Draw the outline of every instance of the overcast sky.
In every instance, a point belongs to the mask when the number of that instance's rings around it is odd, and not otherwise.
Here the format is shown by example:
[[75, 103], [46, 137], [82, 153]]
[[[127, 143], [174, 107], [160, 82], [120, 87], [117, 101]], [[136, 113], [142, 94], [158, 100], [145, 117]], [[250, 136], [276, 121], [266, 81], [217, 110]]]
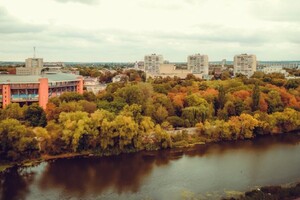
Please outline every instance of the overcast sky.
[[196, 53], [207, 54], [210, 61], [218, 61], [222, 59], [232, 60], [234, 55], [242, 53], [256, 54], [259, 60], [300, 60], [300, 0], [126, 0], [0, 0], [0, 61], [21, 61], [33, 55], [33, 46], [37, 47], [37, 56], [42, 57], [47, 61], [112, 62], [128, 61], [132, 62], [143, 59], [144, 55], [153, 53], [162, 54], [167, 61], [186, 61], [187, 56]]

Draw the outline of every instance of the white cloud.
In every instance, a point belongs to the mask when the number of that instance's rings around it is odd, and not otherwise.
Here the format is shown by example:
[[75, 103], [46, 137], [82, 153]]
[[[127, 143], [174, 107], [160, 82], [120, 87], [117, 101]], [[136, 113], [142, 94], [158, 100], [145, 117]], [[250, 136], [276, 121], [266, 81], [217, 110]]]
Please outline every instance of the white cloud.
[[255, 53], [260, 60], [295, 60], [300, 59], [296, 52], [300, 52], [300, 21], [296, 11], [300, 4], [295, 0], [246, 0], [242, 2], [238, 0], [164, 0], [132, 0], [128, 1], [116, 0], [52, 0], [1, 0], [0, 5], [0, 60], [22, 60], [31, 55], [32, 46], [38, 46], [38, 51], [45, 60], [84, 61], [135, 61], [143, 58], [144, 54], [157, 52], [163, 54], [165, 58], [171, 61], [185, 61], [187, 55], [199, 52], [209, 55], [210, 60], [219, 60], [223, 58], [231, 60], [236, 53]]
[[98, 4], [99, 2], [99, 0], [55, 0], [55, 1], [63, 3], [70, 3], [68, 2], [75, 3], [79, 3], [92, 5], [94, 4]]

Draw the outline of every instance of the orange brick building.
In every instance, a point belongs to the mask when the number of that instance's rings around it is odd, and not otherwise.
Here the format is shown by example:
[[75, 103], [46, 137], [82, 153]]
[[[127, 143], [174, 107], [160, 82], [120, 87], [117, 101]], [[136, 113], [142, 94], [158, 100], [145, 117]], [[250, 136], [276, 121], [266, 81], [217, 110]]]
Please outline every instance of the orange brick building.
[[45, 109], [49, 98], [53, 97], [58, 96], [65, 92], [76, 92], [82, 95], [83, 91], [83, 77], [78, 75], [61, 73], [53, 73], [55, 74], [33, 75], [28, 75], [24, 76], [16, 75], [0, 75], [0, 100], [2, 103], [2, 107], [5, 108], [8, 104], [13, 103], [19, 103], [38, 102], [41, 107]]

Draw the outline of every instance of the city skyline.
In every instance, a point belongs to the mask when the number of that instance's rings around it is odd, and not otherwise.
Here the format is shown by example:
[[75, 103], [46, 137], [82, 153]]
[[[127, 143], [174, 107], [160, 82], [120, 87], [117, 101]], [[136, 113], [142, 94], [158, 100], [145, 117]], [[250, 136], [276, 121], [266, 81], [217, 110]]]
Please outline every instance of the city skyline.
[[37, 46], [37, 57], [42, 57], [47, 61], [82, 62], [133, 62], [137, 60], [143, 60], [144, 55], [152, 53], [162, 54], [164, 58], [173, 62], [185, 62], [188, 56], [196, 53], [207, 54], [212, 61], [218, 61], [224, 59], [233, 60], [234, 55], [245, 53], [257, 55], [258, 60], [278, 61], [293, 60], [300, 60], [300, 41], [298, 36], [300, 32], [300, 17], [298, 13], [300, 2], [296, 0], [246, 0], [242, 2], [237, 0], [229, 0], [225, 2], [220, 0], [188, 0], [158, 1], [134, 0], [126, 2], [118, 0], [44, 0], [43, 2], [35, 0], [2, 0], [0, 4], [0, 61], [22, 61], [26, 58], [33, 56], [33, 46]]

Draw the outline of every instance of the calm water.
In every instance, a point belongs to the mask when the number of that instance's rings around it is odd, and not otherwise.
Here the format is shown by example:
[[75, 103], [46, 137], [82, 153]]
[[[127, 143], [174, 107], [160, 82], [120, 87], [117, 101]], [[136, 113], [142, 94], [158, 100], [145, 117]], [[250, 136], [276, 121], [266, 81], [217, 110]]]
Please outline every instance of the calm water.
[[183, 199], [190, 196], [203, 197], [210, 199], [217, 199], [227, 191], [243, 191], [251, 189], [257, 186], [295, 182], [300, 180], [300, 135], [295, 134], [291, 135], [261, 138], [251, 141], [227, 142], [219, 144], [214, 144], [182, 150], [170, 150], [155, 152], [145, 152], [102, 158], [84, 158], [64, 159], [42, 163], [38, 166], [20, 169], [12, 169], [1, 177], [0, 199], [31, 199], [35, 200], [46, 199]]

